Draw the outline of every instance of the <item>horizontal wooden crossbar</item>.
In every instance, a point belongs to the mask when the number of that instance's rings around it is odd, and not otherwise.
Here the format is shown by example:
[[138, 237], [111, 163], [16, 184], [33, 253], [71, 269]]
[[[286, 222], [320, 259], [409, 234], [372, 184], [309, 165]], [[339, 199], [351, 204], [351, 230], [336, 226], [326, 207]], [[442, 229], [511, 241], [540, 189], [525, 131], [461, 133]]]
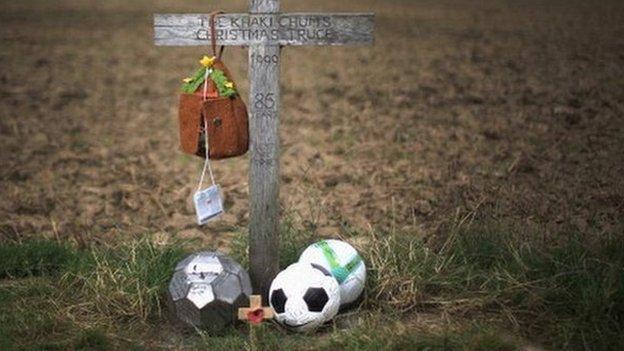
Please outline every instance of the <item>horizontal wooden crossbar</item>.
[[[373, 44], [374, 14], [370, 13], [284, 13], [264, 14], [223, 14], [216, 17], [215, 24], [217, 41], [217, 45], [245, 45], [256, 44], [279, 45], [368, 45]], [[167, 46], [182, 46], [205, 45], [210, 43], [209, 14], [154, 14], [154, 39], [156, 45]]]

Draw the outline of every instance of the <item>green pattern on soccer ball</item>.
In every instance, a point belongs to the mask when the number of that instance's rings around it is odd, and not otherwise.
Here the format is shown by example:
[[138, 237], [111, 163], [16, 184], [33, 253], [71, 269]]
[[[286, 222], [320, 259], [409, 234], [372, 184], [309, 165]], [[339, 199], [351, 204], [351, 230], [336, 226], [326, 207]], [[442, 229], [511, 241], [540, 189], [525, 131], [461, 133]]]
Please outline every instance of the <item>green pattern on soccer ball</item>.
[[340, 265], [337, 258], [335, 253], [326, 241], [320, 241], [314, 245], [320, 248], [323, 254], [330, 266], [331, 272], [332, 274], [341, 285], [362, 261], [361, 257], [357, 254], [344, 266]]

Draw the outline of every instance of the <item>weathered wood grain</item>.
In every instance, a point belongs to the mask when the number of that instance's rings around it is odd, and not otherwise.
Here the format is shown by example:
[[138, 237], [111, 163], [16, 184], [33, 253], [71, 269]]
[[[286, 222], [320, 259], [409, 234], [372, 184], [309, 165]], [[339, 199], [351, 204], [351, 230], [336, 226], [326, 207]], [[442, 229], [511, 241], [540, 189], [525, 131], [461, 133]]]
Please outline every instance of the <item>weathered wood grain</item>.
[[249, 0], [249, 8], [251, 13], [278, 13], [280, 5], [279, 0]]
[[[271, 282], [279, 270], [279, 167], [280, 162], [279, 123], [280, 94], [279, 77], [280, 46], [255, 43], [249, 46], [249, 65], [250, 95], [249, 99], [251, 152], [249, 177], [250, 199], [249, 248], [250, 275], [254, 292], [263, 295], [266, 304]], [[279, 12], [279, 0], [250, 0], [250, 12]]]
[[[273, 14], [264, 12], [262, 13], [240, 14], [224, 14], [216, 17], [217, 44], [222, 45], [248, 45], [255, 44], [278, 45], [370, 45], [373, 41], [374, 15], [369, 13], [309, 13]], [[210, 42], [209, 15], [205, 14], [154, 14], [154, 38], [156, 45], [169, 46], [205, 45]]]

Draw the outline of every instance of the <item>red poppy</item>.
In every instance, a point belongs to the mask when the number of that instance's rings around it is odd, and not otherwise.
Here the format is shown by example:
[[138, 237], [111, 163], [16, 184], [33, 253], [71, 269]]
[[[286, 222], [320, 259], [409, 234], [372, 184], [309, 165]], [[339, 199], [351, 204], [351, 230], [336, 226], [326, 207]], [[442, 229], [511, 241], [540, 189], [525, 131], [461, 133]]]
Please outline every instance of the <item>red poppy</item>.
[[258, 309], [249, 310], [247, 313], [247, 318], [251, 324], [261, 324], [264, 318], [264, 312], [263, 308], [256, 308]]

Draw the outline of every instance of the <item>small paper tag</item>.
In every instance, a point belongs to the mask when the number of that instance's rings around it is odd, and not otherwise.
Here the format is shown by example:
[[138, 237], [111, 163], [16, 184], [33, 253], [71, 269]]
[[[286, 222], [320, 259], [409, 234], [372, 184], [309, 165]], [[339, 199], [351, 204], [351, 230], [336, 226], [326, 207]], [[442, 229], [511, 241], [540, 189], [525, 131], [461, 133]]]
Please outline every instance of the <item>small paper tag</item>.
[[199, 191], [194, 194], [194, 199], [198, 225], [202, 225], [215, 218], [223, 213], [223, 208], [222, 199], [217, 185], [213, 185], [203, 190]]

